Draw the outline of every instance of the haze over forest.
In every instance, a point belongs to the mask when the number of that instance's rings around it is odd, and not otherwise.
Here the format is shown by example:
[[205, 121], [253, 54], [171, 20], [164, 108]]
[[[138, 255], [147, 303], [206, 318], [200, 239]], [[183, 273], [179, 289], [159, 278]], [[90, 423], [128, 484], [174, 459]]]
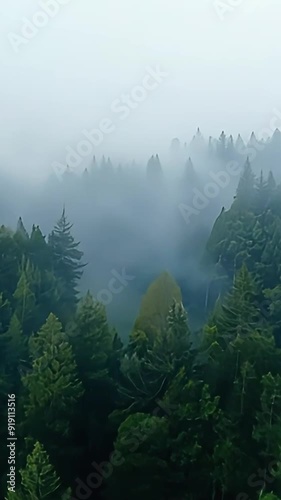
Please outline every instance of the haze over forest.
[[281, 4], [278, 0], [221, 0], [128, 1], [16, 0], [0, 7], [1, 114], [0, 157], [0, 442], [6, 443], [17, 437], [0, 460], [0, 498], [7, 500], [130, 500], [250, 500], [280, 500], [281, 496], [281, 362], [281, 167], [281, 107], [279, 53]]

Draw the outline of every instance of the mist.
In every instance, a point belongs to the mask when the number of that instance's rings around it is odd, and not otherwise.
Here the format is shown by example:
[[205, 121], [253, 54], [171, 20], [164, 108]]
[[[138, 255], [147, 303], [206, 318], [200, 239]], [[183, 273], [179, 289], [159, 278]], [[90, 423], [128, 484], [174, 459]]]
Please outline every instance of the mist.
[[[281, 109], [277, 65], [280, 4], [277, 0], [255, 2], [248, 0], [236, 2], [236, 6], [223, 10], [212, 0], [163, 2], [159, 0], [145, 1], [138, 4], [123, 0], [117, 3], [109, 0], [95, 4], [89, 0], [84, 0], [83, 5], [73, 1], [61, 1], [59, 9], [40, 18], [39, 12], [43, 12], [40, 2], [15, 0], [10, 4], [1, 7], [0, 29], [2, 42], [0, 52], [2, 64], [1, 95], [1, 168], [30, 182], [50, 174], [54, 162], [66, 163], [67, 147], [75, 148], [84, 137], [83, 130], [97, 129], [101, 120], [108, 118], [114, 121], [114, 130], [104, 136], [101, 142], [85, 159], [85, 164], [93, 156], [111, 155], [117, 161], [145, 161], [152, 154], [164, 155], [171, 138], [176, 137], [187, 142], [199, 125], [205, 135], [218, 136], [222, 130], [234, 135], [241, 133], [246, 139], [251, 132], [267, 126], [274, 108]], [[140, 85], [147, 72], [147, 67], [154, 68], [159, 67], [166, 75], [156, 89], [147, 92], [145, 98], [136, 105], [124, 119], [112, 111], [112, 104]], [[38, 23], [45, 26], [36, 29], [33, 19]]]
[[[281, 8], [277, 1], [265, 2], [240, 1], [234, 5], [202, 0], [192, 3], [179, 0], [167, 3], [156, 0], [135, 5], [126, 0], [116, 3], [110, 0], [95, 5], [87, 0], [81, 5], [73, 1], [48, 2], [16, 1], [2, 8], [0, 26], [2, 41], [0, 52], [2, 64], [1, 97], [2, 122], [0, 155], [2, 223], [14, 228], [18, 217], [22, 217], [27, 228], [39, 223], [44, 235], [49, 234], [64, 205], [75, 234], [81, 244], [88, 265], [81, 282], [81, 292], [89, 289], [96, 295], [105, 288], [113, 273], [124, 269], [135, 278], [106, 306], [114, 324], [126, 315], [125, 336], [129, 333], [143, 293], [151, 281], [163, 270], [168, 269], [183, 286], [186, 305], [190, 306], [199, 280], [205, 279], [200, 260], [211, 228], [222, 208], [231, 206], [240, 175], [231, 177], [229, 185], [208, 201], [208, 208], [187, 215], [186, 203], [192, 203], [195, 189], [202, 189], [222, 165], [222, 158], [211, 158], [208, 148], [209, 137], [218, 138], [223, 130], [235, 139], [239, 133], [246, 144], [238, 159], [240, 167], [251, 152], [246, 146], [254, 129], [259, 143], [269, 141], [281, 122], [279, 83], [275, 77], [278, 45], [274, 40], [279, 32], [278, 18]], [[147, 179], [147, 164], [152, 155], [159, 158], [161, 176], [150, 185]], [[257, 174], [265, 154], [261, 147], [253, 148]], [[276, 154], [267, 168], [278, 172]], [[197, 127], [200, 127], [201, 144], [194, 145]], [[189, 157], [195, 172], [187, 173]], [[106, 166], [110, 157], [110, 166], [105, 174]]]
[[277, 500], [281, 498], [280, 465], [281, 427], [281, 185], [280, 0], [102, 0], [14, 0], [0, 5], [0, 110], [0, 424], [0, 438], [4, 443], [0, 464], [0, 498], [67, 500], [125, 500], [242, 499]]

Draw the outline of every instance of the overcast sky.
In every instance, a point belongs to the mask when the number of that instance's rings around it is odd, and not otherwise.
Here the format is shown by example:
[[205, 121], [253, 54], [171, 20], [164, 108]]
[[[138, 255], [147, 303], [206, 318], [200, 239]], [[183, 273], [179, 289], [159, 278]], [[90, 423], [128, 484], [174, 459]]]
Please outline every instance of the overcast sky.
[[[97, 128], [102, 119], [111, 118], [115, 130], [106, 135], [96, 150], [97, 155], [109, 152], [112, 156], [144, 158], [158, 151], [164, 151], [173, 137], [177, 136], [183, 141], [189, 141], [198, 125], [206, 136], [219, 134], [222, 129], [228, 134], [240, 131], [245, 135], [268, 125], [275, 108], [281, 111], [280, 37], [281, 4], [279, 0], [167, 0], [72, 0], [61, 6], [55, 17], [45, 16], [46, 25], [28, 39], [22, 36], [26, 20], [31, 21], [41, 11], [40, 2], [33, 0], [3, 0], [0, 4], [0, 26], [1, 88], [0, 99], [1, 119], [0, 154], [1, 168], [27, 172], [34, 176], [48, 167], [56, 160], [64, 162], [67, 146], [75, 147], [82, 138], [82, 130]], [[147, 95], [124, 119], [112, 110], [112, 104], [123, 95], [131, 92], [142, 83], [148, 68], [158, 67], [168, 75], [152, 90], [146, 91]], [[218, 5], [236, 5], [225, 10]], [[49, 0], [41, 0], [42, 5]]]

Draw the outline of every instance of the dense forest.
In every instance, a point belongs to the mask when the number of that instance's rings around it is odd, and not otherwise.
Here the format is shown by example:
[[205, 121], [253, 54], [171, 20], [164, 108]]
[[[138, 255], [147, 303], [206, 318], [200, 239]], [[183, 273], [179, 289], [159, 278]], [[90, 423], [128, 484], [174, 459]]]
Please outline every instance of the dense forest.
[[[173, 139], [169, 153], [163, 161], [155, 153], [145, 166], [134, 163], [116, 166], [110, 158], [94, 159], [79, 172], [69, 165], [64, 172], [54, 172], [36, 192], [22, 192], [16, 181], [1, 178], [0, 277], [0, 374], [1, 497], [10, 500], [84, 500], [94, 498], [108, 500], [249, 500], [279, 500], [281, 496], [281, 252], [281, 178], [280, 174], [281, 134], [278, 129], [265, 142], [252, 134], [247, 144], [239, 135], [236, 141], [222, 132], [219, 138], [206, 140], [198, 129], [190, 145]], [[15, 442], [16, 486], [11, 478], [7, 485], [13, 442]], [[18, 196], [18, 213], [15, 219], [15, 201]]]

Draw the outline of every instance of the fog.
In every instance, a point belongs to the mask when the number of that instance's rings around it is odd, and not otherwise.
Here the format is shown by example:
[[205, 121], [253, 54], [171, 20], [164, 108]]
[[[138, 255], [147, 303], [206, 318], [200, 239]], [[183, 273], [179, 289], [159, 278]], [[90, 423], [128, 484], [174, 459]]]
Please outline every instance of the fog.
[[[81, 292], [90, 289], [99, 299], [101, 290], [106, 290], [113, 273], [125, 271], [130, 277], [122, 292], [106, 302], [110, 319], [126, 336], [129, 332], [143, 294], [153, 279], [164, 270], [170, 271], [181, 285], [185, 305], [191, 309], [191, 321], [197, 326], [196, 310], [204, 306], [206, 274], [201, 265], [205, 246], [213, 224], [223, 207], [229, 208], [234, 197], [242, 167], [248, 156], [258, 177], [261, 167], [267, 176], [271, 169], [279, 182], [280, 137], [274, 130], [281, 126], [281, 105], [278, 61], [281, 5], [277, 0], [253, 0], [216, 2], [212, 0], [175, 1], [145, 0], [139, 3], [127, 0], [95, 2], [90, 1], [44, 0], [40, 2], [15, 0], [0, 7], [1, 105], [0, 163], [1, 171], [1, 222], [15, 229], [17, 218], [21, 215], [29, 232], [33, 223], [39, 224], [45, 236], [49, 233], [65, 205], [69, 220], [74, 223], [73, 232], [80, 241], [87, 264], [81, 284]], [[237, 162], [239, 172], [224, 179], [216, 194], [208, 196], [203, 209], [194, 208], [194, 196], [206, 190], [206, 184], [231, 161]], [[226, 134], [225, 151], [220, 154], [218, 139], [223, 129]], [[239, 132], [246, 143], [231, 149]], [[255, 144], [248, 142], [253, 129], [257, 138]], [[214, 138], [208, 146], [209, 136]]]
[[[279, 89], [278, 51], [280, 3], [276, 0], [267, 1], [247, 0], [223, 3], [236, 5], [223, 12], [213, 0], [163, 2], [159, 0], [145, 0], [137, 4], [128, 0], [95, 2], [88, 0], [81, 2], [63, 0], [56, 16], [48, 17], [46, 25], [39, 29], [26, 28], [26, 20], [30, 22], [42, 8], [37, 1], [16, 0], [2, 5], [0, 21], [2, 74], [1, 83], [1, 168], [35, 179], [49, 171], [54, 161], [65, 162], [67, 145], [74, 146], [83, 138], [82, 130], [96, 128], [103, 118], [112, 117], [112, 102], [139, 85], [146, 73], [146, 68], [159, 66], [167, 75], [157, 89], [148, 93], [147, 98], [122, 121], [115, 114], [115, 131], [106, 136], [95, 152], [98, 157], [105, 153], [120, 159], [144, 160], [153, 153], [163, 153], [172, 137], [189, 140], [198, 126], [208, 135], [218, 135], [223, 130], [234, 135], [239, 132], [246, 135], [266, 125], [272, 114], [272, 108], [281, 108]], [[13, 36], [21, 36], [25, 28], [30, 39], [16, 40]]]

